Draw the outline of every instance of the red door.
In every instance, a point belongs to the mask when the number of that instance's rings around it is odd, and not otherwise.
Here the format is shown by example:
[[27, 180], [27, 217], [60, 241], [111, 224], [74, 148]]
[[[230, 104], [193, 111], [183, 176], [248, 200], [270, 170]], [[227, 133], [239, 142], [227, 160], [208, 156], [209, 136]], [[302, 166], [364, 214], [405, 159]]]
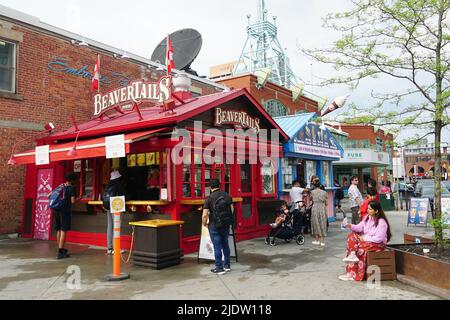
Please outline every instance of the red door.
[[48, 168], [46, 169], [38, 169], [37, 178], [37, 187], [35, 211], [34, 220], [34, 239], [45, 240], [49, 240], [51, 233], [52, 212], [48, 205], [49, 204], [48, 195], [53, 189], [54, 175], [54, 168]]
[[243, 198], [243, 200], [240, 205], [241, 207], [241, 212], [238, 216], [237, 221], [239, 227], [249, 228], [250, 227], [256, 226], [256, 212], [255, 208], [256, 202], [256, 193], [257, 187], [256, 178], [257, 176], [255, 171], [257, 166], [246, 163], [245, 164], [237, 165], [238, 173], [238, 178], [236, 181], [240, 182], [240, 186], [237, 190], [236, 196]]

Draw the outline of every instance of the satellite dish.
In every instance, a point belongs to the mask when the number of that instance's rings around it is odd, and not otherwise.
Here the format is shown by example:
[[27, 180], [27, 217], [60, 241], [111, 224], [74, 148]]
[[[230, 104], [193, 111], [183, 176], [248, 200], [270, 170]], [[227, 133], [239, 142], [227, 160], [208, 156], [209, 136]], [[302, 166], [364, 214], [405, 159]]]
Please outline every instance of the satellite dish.
[[[189, 73], [197, 75], [197, 74], [194, 70], [190, 69], [190, 66], [199, 53], [202, 45], [202, 38], [200, 33], [193, 29], [181, 29], [169, 35], [172, 42], [174, 52], [173, 57], [175, 68], [179, 70], [183, 70]], [[167, 36], [158, 45], [155, 49], [150, 60], [157, 62], [158, 60], [161, 64], [165, 64], [167, 47]]]

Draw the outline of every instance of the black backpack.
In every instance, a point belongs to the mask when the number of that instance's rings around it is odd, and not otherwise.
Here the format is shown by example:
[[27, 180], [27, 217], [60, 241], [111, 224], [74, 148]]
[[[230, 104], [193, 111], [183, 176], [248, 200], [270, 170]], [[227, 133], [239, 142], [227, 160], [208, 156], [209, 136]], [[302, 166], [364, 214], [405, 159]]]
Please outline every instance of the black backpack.
[[214, 226], [217, 228], [227, 227], [231, 225], [232, 223], [233, 218], [230, 205], [228, 198], [226, 194], [221, 194], [215, 201], [213, 205], [214, 222]]
[[338, 188], [340, 189], [336, 190], [336, 199], [341, 200], [344, 198], [344, 193], [342, 188]]

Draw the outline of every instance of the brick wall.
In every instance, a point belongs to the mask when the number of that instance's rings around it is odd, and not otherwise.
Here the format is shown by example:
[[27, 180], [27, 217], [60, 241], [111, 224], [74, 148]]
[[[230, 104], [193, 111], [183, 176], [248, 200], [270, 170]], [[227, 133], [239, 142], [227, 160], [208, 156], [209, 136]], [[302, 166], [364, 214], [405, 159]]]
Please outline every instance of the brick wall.
[[267, 101], [272, 99], [279, 100], [282, 104], [288, 108], [288, 114], [294, 114], [298, 111], [309, 112], [317, 112], [318, 106], [317, 102], [301, 95], [294, 103], [292, 100], [292, 91], [272, 83], [267, 83], [265, 87], [258, 89], [256, 86], [257, 80], [255, 76], [248, 74], [249, 75], [237, 76], [232, 78], [216, 81], [219, 83], [234, 88], [246, 88], [258, 102], [262, 105]]
[[[21, 226], [23, 203], [23, 195], [25, 174], [25, 166], [10, 166], [6, 164], [11, 154], [14, 143], [28, 137], [28, 142], [17, 146], [16, 152], [21, 151], [34, 147], [34, 136], [43, 134], [39, 130], [46, 122], [53, 122], [58, 129], [65, 129], [72, 126], [70, 115], [74, 115], [79, 124], [92, 118], [93, 108], [91, 101], [93, 95], [90, 90], [91, 80], [87, 78], [50, 70], [48, 66], [50, 62], [62, 59], [71, 68], [79, 70], [86, 65], [89, 72], [92, 74], [98, 52], [94, 51], [92, 47], [83, 47], [71, 44], [69, 40], [21, 25], [12, 25], [13, 34], [23, 34], [23, 40], [18, 43], [17, 58], [17, 93], [15, 97], [0, 93], [0, 127], [2, 140], [0, 151], [0, 178], [2, 182], [2, 187], [0, 193], [0, 234], [5, 233], [18, 232]], [[112, 53], [101, 53], [101, 74], [108, 77], [112, 84], [101, 84], [101, 92], [105, 92], [121, 86], [120, 80], [157, 79], [160, 71], [151, 71], [146, 66], [126, 60], [113, 58]], [[193, 81], [193, 86], [201, 88], [203, 95], [216, 92], [216, 89], [203, 83]], [[11, 30], [5, 30], [0, 20], [0, 38], [13, 41], [18, 39], [8, 39], [6, 35], [11, 34]], [[59, 65], [59, 71], [63, 66]]]

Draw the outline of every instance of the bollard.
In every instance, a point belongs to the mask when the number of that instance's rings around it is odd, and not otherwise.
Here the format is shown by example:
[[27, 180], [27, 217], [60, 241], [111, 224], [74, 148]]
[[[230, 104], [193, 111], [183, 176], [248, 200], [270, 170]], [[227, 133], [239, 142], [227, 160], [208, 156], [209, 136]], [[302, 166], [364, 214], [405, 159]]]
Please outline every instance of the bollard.
[[[124, 210], [124, 199], [125, 198], [121, 197], [111, 198], [111, 204], [110, 206], [111, 210], [114, 210], [113, 214], [114, 216], [114, 241], [113, 246], [114, 246], [113, 269], [113, 274], [105, 277], [107, 281], [118, 281], [125, 280], [130, 278], [129, 274], [121, 273], [120, 268], [121, 250], [120, 241], [121, 212], [120, 211]], [[118, 200], [115, 198], [124, 198], [122, 199]]]

